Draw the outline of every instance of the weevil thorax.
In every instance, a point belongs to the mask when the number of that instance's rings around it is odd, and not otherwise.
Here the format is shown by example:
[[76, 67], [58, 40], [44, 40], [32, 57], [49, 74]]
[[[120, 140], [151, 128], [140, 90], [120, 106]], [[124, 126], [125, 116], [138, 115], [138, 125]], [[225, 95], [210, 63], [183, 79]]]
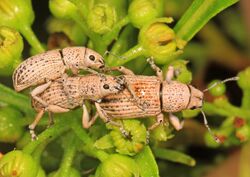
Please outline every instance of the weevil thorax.
[[203, 92], [197, 89], [190, 85], [185, 84], [175, 81], [168, 83], [165, 80], [162, 84], [162, 93], [161, 91], [162, 97], [161, 96], [162, 102], [162, 110], [165, 112], [178, 112], [187, 109], [193, 109], [202, 107], [203, 101]]
[[61, 52], [62, 57], [67, 67], [72, 69], [75, 70], [89, 68], [96, 69], [103, 68], [104, 66], [104, 61], [102, 56], [96, 52], [92, 50], [85, 47], [69, 47], [62, 49]]

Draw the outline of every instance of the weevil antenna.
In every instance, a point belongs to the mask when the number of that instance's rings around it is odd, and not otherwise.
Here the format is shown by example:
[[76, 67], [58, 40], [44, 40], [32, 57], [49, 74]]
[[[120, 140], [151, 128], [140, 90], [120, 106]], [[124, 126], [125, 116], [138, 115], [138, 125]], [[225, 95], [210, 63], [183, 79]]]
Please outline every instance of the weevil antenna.
[[123, 57], [110, 52], [111, 51], [105, 51], [104, 56], [108, 55], [107, 54], [111, 55], [120, 59], [126, 59], [126, 57]]
[[227, 79], [220, 81], [216, 82], [209, 87], [202, 91], [205, 92], [211, 89], [219, 84], [225, 83], [231, 81], [236, 81], [240, 78], [236, 76], [236, 77], [227, 78]]
[[201, 114], [202, 112], [205, 127], [207, 128], [210, 134], [214, 139], [217, 143], [221, 143], [221, 142], [218, 137], [215, 137], [217, 136], [213, 133], [208, 124], [208, 122], [206, 118], [206, 116], [203, 110], [201, 109], [200, 108]]

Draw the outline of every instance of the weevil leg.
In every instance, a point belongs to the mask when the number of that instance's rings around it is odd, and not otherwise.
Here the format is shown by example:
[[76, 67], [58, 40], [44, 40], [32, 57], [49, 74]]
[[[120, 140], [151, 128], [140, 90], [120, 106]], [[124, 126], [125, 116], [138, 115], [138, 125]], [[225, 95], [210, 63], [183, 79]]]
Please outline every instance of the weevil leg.
[[34, 130], [37, 125], [41, 119], [44, 113], [45, 113], [45, 109], [43, 109], [39, 111], [36, 116], [34, 121], [29, 125], [29, 129], [32, 141], [36, 140], [37, 138], [37, 137]]
[[101, 119], [106, 123], [108, 123], [119, 128], [124, 137], [128, 137], [129, 135], [128, 133], [124, 128], [123, 124], [121, 124], [111, 120], [106, 114], [102, 108], [100, 107], [99, 103], [97, 103], [95, 102], [96, 109]]
[[113, 67], [105, 68], [104, 71], [118, 71], [125, 75], [135, 75], [133, 71], [125, 67], [121, 66], [117, 66]]
[[49, 119], [47, 128], [51, 127], [54, 123], [54, 120], [53, 113], [49, 111], [48, 113], [49, 115]]
[[171, 82], [175, 74], [175, 71], [173, 66], [169, 66], [167, 71], [166, 74], [166, 80], [169, 84]]
[[180, 121], [178, 117], [171, 113], [169, 113], [169, 120], [170, 122], [177, 131], [181, 130], [182, 129], [184, 125], [184, 121]]
[[95, 116], [92, 117], [90, 121], [90, 119], [89, 114], [87, 108], [85, 104], [83, 104], [82, 107], [83, 111], [82, 120], [82, 124], [83, 128], [90, 128], [96, 120], [98, 116], [98, 113], [96, 112]]
[[161, 114], [158, 114], [156, 118], [157, 118], [157, 121], [147, 129], [150, 131], [154, 129], [158, 126], [164, 122], [164, 117], [163, 113], [159, 113]]
[[34, 99], [40, 103], [45, 107], [47, 106], [47, 103], [43, 100], [36, 95], [38, 95], [45, 91], [48, 87], [49, 88], [52, 82], [50, 81], [48, 81], [48, 82], [35, 88], [32, 92], [31, 90], [31, 93], [30, 93], [33, 99]]
[[161, 69], [156, 65], [155, 64], [152, 58], [148, 58], [147, 61], [150, 65], [152, 69], [156, 72], [156, 74], [161, 81], [163, 81], [163, 73]]

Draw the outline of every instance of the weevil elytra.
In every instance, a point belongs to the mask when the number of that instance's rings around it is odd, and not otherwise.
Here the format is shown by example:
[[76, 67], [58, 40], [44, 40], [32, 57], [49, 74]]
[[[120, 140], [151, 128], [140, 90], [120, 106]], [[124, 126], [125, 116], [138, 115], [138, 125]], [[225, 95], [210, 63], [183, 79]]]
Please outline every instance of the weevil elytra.
[[91, 69], [98, 69], [104, 67], [104, 61], [102, 56], [96, 52], [88, 48], [82, 47], [66, 47], [68, 48], [51, 50], [44, 53], [38, 54], [27, 59], [20, 64], [15, 70], [12, 77], [13, 79], [13, 85], [16, 91], [20, 91], [31, 86], [42, 84], [58, 78], [67, 70], [70, 69], [73, 74], [77, 74], [79, 69], [86, 70], [92, 73], [98, 73]]
[[69, 77], [65, 74], [63, 77], [56, 80], [52, 82], [48, 88], [44, 90], [39, 88], [35, 88], [36, 95], [32, 99], [32, 104], [34, 108], [38, 113], [33, 123], [29, 126], [31, 134], [33, 139], [36, 137], [34, 131], [35, 127], [46, 111], [50, 113], [60, 113], [67, 112], [79, 106], [82, 106], [83, 110], [82, 120], [84, 120], [83, 125], [87, 129], [97, 117], [97, 114], [90, 120], [87, 109], [84, 103], [84, 100], [89, 100], [93, 101], [98, 102], [104, 97], [110, 94], [117, 93], [124, 89], [124, 85], [123, 76], [111, 76], [100, 74], [95, 74], [87, 75], [83, 76]]

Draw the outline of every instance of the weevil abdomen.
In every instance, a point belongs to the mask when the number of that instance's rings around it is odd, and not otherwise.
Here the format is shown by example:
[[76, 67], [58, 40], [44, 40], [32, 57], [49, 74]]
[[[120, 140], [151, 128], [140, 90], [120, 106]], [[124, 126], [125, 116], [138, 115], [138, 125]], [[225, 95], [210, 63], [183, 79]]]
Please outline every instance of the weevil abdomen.
[[143, 117], [154, 116], [160, 113], [161, 111], [160, 92], [160, 88], [161, 82], [157, 77], [153, 76], [136, 76], [126, 75], [124, 76], [126, 81], [139, 99], [145, 101], [148, 105], [146, 106], [148, 107], [143, 110], [141, 109], [133, 102], [131, 93], [127, 90], [129, 89], [124, 89], [123, 91], [116, 94], [113, 94], [103, 98], [101, 103], [99, 103], [101, 108], [102, 108], [106, 115], [111, 118], [137, 118]]
[[[52, 83], [48, 89], [47, 89], [42, 93], [38, 95], [37, 96], [43, 100], [48, 105], [56, 105], [66, 109], [73, 109], [78, 106], [83, 102], [83, 100], [79, 98], [80, 99], [70, 99], [67, 94], [64, 90], [64, 86], [60, 80], [60, 78]], [[32, 104], [35, 110], [38, 111], [46, 107], [34, 99], [32, 99]]]
[[65, 67], [62, 59], [59, 50], [52, 50], [54, 51], [50, 51], [40, 54], [36, 55], [27, 59], [18, 66], [13, 75], [13, 84], [16, 91], [20, 91], [31, 86], [32, 86], [43, 83], [48, 79], [49, 80], [53, 80], [61, 76], [65, 71]]

